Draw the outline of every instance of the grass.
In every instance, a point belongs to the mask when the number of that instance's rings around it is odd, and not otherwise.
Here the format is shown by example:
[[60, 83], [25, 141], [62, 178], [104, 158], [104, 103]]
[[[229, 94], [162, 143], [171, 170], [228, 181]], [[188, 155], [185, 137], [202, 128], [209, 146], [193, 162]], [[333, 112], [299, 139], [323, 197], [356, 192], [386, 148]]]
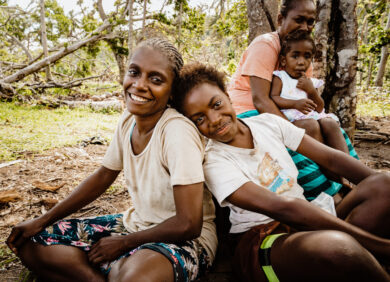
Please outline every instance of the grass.
[[12, 103], [0, 103], [0, 161], [7, 161], [17, 159], [26, 152], [38, 153], [51, 148], [77, 144], [81, 140], [98, 135], [106, 139], [110, 140], [119, 117], [120, 113], [111, 111], [97, 112], [87, 108], [70, 109], [66, 108], [49, 109], [44, 107], [35, 106], [19, 105]]
[[369, 89], [357, 88], [358, 99], [356, 113], [359, 116], [371, 116], [369, 117], [377, 116], [379, 117], [390, 116], [390, 88], [386, 87], [380, 88], [382, 87], [370, 87]]

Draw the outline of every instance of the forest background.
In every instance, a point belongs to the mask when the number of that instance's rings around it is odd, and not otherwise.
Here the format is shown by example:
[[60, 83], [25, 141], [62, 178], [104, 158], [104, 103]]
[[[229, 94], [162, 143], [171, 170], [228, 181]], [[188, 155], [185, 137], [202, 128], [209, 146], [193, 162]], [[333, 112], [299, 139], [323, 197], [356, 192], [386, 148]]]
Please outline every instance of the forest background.
[[[39, 0], [23, 1], [23, 8], [14, 0], [0, 0], [0, 121], [4, 124], [0, 128], [0, 160], [6, 161], [16, 159], [26, 151], [40, 151], [55, 146], [74, 143], [76, 134], [58, 137], [50, 132], [52, 127], [46, 122], [40, 120], [40, 127], [35, 123], [29, 125], [27, 117], [34, 117], [38, 123], [43, 110], [49, 108], [65, 111], [76, 104], [66, 100], [84, 100], [89, 99], [106, 101], [98, 109], [108, 112], [120, 108], [110, 99], [113, 95], [120, 96], [122, 80], [128, 59], [135, 45], [144, 38], [163, 35], [176, 44], [187, 62], [196, 61], [208, 63], [223, 71], [229, 76], [233, 74], [243, 52], [255, 35], [277, 28], [276, 17], [280, 4], [279, 0], [209, 0], [166, 0], [162, 1], [134, 0], [103, 1], [99, 0], [77, 0], [73, 9], [64, 9], [60, 0]], [[314, 35], [317, 44], [319, 57], [315, 59], [316, 76], [325, 80], [327, 84], [323, 95], [328, 109], [339, 115], [342, 125], [352, 138], [355, 126], [357, 93], [362, 97], [359, 110], [375, 112], [375, 115], [386, 116], [390, 114], [389, 96], [390, 72], [388, 65], [388, 45], [390, 41], [390, 3], [385, 0], [364, 0], [322, 1], [317, 2], [319, 19]], [[23, 116], [26, 126], [9, 126], [18, 120], [18, 116]], [[341, 20], [337, 20], [338, 15], [336, 10], [341, 10]], [[92, 122], [94, 128], [99, 125]]]
[[[82, 180], [98, 166], [113, 132], [123, 107], [121, 84], [128, 60], [137, 43], [143, 39], [155, 36], [165, 36], [178, 47], [187, 63], [197, 61], [215, 66], [229, 77], [233, 74], [242, 54], [252, 39], [257, 35], [277, 28], [276, 18], [281, 0], [74, 0], [74, 9], [64, 8], [64, 2], [55, 0], [32, 0], [28, 1], [0, 0], [0, 217], [0, 281], [24, 281], [29, 275], [17, 259], [6, 247], [4, 242], [12, 226], [19, 222], [43, 213], [64, 197]], [[314, 60], [315, 76], [326, 80], [326, 85], [323, 94], [327, 110], [335, 112], [340, 118], [341, 123], [355, 143], [358, 153], [366, 164], [378, 170], [390, 171], [390, 63], [387, 59], [390, 40], [390, 0], [317, 0], [318, 20], [313, 34], [318, 49]], [[128, 205], [123, 179], [111, 187], [101, 199], [80, 211], [77, 216], [118, 212]]]

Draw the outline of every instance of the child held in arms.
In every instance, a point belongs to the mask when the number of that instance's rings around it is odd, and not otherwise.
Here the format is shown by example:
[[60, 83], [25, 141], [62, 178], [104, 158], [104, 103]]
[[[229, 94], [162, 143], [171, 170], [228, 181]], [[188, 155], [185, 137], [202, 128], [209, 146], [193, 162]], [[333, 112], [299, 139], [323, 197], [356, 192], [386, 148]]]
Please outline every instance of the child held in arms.
[[[280, 63], [283, 70], [279, 70], [272, 72], [274, 74], [271, 87], [271, 97], [286, 118], [294, 124], [297, 121], [305, 119], [313, 119], [317, 120], [321, 130], [317, 132], [317, 136], [310, 136], [331, 147], [344, 152], [348, 154], [348, 148], [342, 133], [339, 129], [338, 118], [333, 114], [324, 113], [324, 102], [317, 90], [324, 84], [322, 80], [307, 77], [306, 72], [311, 64], [315, 49], [315, 44], [309, 32], [302, 30], [296, 30], [285, 37], [282, 42], [280, 57]], [[299, 126], [299, 122], [295, 125]]]

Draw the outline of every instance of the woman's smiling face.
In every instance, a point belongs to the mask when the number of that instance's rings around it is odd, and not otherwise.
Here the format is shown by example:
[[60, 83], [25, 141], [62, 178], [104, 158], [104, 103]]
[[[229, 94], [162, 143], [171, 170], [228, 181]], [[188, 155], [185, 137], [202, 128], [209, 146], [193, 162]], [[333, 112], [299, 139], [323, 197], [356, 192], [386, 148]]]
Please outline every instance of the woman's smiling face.
[[129, 112], [136, 115], [143, 116], [148, 116], [165, 110], [170, 96], [174, 77], [173, 71], [171, 69], [168, 59], [160, 52], [148, 47], [141, 47], [135, 51], [131, 59], [127, 73], [124, 78], [123, 86], [126, 106]]
[[185, 115], [193, 121], [201, 133], [208, 138], [213, 139], [228, 144], [233, 141], [238, 131], [236, 114], [227, 95], [217, 86], [209, 83], [203, 83], [198, 85], [189, 91], [184, 99], [182, 108]]

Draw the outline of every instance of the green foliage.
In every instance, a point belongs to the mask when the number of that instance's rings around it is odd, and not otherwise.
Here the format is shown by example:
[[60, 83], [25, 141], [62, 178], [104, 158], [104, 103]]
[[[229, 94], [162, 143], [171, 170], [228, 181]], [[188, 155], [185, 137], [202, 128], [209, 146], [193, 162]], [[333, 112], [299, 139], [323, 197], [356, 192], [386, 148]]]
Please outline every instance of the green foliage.
[[88, 32], [92, 32], [93, 31], [97, 28], [98, 24], [98, 20], [95, 18], [94, 13], [92, 10], [91, 12], [86, 15], [82, 18], [81, 25], [84, 31]]
[[373, 117], [377, 116], [381, 117], [386, 116], [390, 116], [390, 88], [387, 84], [387, 87], [371, 87], [368, 89], [361, 87], [357, 87], [358, 100], [356, 112], [357, 116], [366, 116]]
[[[386, 27], [388, 13], [390, 12], [390, 6], [386, 0], [360, 0], [358, 3], [357, 13], [358, 17], [358, 27], [359, 64], [358, 69], [361, 73], [361, 80], [359, 83], [373, 78], [380, 60], [381, 48], [390, 43], [390, 30], [385, 30], [385, 25]], [[390, 73], [388, 69], [386, 73]], [[369, 73], [371, 73], [371, 77], [369, 77]], [[371, 63], [375, 60], [374, 64]], [[388, 77], [388, 74], [384, 75]]]

